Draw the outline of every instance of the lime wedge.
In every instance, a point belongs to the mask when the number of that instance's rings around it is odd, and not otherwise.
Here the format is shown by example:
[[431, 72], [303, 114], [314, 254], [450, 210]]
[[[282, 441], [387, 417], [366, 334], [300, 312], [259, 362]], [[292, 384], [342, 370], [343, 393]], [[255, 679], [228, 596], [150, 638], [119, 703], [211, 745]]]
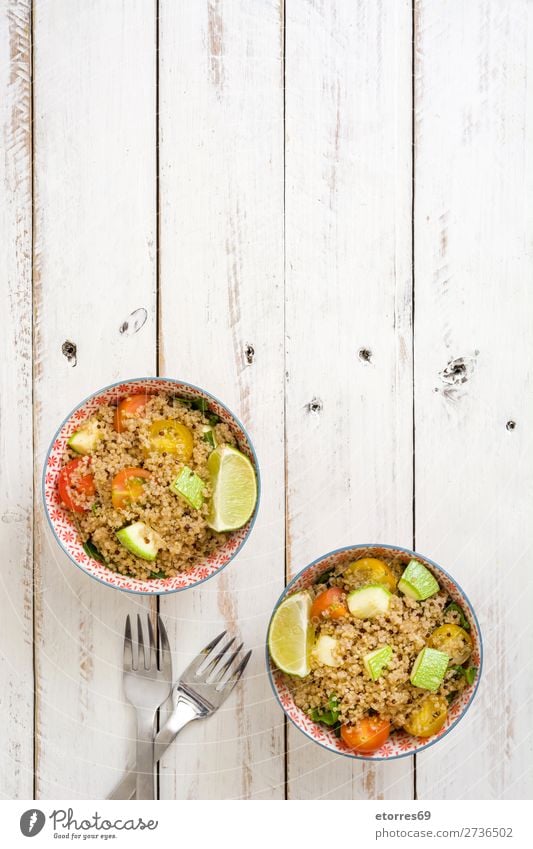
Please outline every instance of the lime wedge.
[[415, 600], [419, 601], [424, 600], [437, 593], [440, 588], [438, 583], [432, 574], [423, 564], [416, 560], [411, 560], [404, 572], [398, 584], [398, 589], [405, 595]]
[[384, 646], [381, 646], [365, 655], [363, 658], [363, 663], [366, 670], [374, 682], [382, 675], [393, 654], [393, 649], [389, 644]]
[[221, 532], [235, 530], [246, 524], [253, 514], [257, 498], [257, 484], [255, 472], [252, 464], [248, 458], [235, 448], [225, 445], [214, 449], [209, 456], [207, 463], [212, 482], [213, 492], [210, 501], [207, 523], [214, 531]]
[[374, 617], [387, 612], [390, 603], [391, 593], [382, 586], [378, 585], [370, 585], [350, 592], [347, 597], [347, 603], [350, 613], [357, 618], [365, 619]]
[[444, 678], [449, 662], [449, 656], [443, 652], [425, 646], [418, 655], [416, 659], [410, 676], [410, 680], [413, 685], [433, 692], [438, 690]]
[[305, 677], [310, 671], [310, 657], [314, 639], [314, 633], [310, 621], [311, 598], [307, 592], [303, 591], [290, 596], [282, 602], [275, 612], [269, 629], [268, 642], [269, 651], [273, 661], [279, 669], [286, 673], [300, 677]]

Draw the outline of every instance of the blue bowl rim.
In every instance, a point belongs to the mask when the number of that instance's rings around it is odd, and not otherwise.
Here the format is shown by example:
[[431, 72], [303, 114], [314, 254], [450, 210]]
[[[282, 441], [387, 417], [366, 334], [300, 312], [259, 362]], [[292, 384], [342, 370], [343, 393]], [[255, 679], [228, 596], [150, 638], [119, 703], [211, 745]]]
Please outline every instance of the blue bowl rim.
[[[377, 543], [344, 546], [330, 551], [320, 556], [304, 567], [291, 579], [282, 592], [274, 607], [268, 624], [265, 648], [266, 652], [266, 663], [269, 681], [276, 699], [284, 714], [295, 727], [310, 740], [332, 754], [355, 760], [375, 762], [386, 762], [416, 755], [444, 739], [465, 716], [473, 702], [478, 690], [481, 679], [483, 667], [483, 644], [482, 633], [476, 613], [468, 597], [460, 585], [449, 573], [433, 560], [420, 552], [400, 546]], [[476, 682], [467, 704], [462, 712], [442, 735], [436, 737], [425, 744], [411, 751], [386, 757], [368, 757], [354, 753], [335, 751], [325, 744], [315, 739], [306, 731], [300, 727], [296, 721], [289, 716], [282, 704], [273, 678], [272, 667], [268, 646], [268, 635], [273, 617], [277, 609], [292, 587], [300, 578], [306, 572], [314, 566], [330, 557], [345, 551], [352, 551], [375, 548], [402, 552], [411, 556], [419, 557], [442, 573], [456, 586], [469, 609], [476, 626], [479, 637], [479, 648], [480, 662]]]
[[[225, 569], [243, 548], [250, 536], [257, 518], [261, 497], [261, 477], [259, 464], [254, 445], [247, 431], [239, 419], [226, 405], [210, 392], [186, 381], [176, 378], [157, 376], [143, 376], [145, 377], [130, 378], [107, 385], [91, 393], [71, 410], [58, 427], [49, 445], [44, 461], [41, 482], [41, 493], [48, 524], [57, 543], [70, 560], [75, 565], [85, 574], [108, 588], [142, 597], [159, 596], [165, 596], [197, 587], [219, 574]], [[245, 537], [226, 563], [208, 576], [197, 581], [189, 586], [166, 590], [138, 590], [112, 585], [89, 572], [74, 559], [58, 538], [51, 520], [45, 495], [45, 479], [49, 456], [56, 441], [62, 429], [75, 412], [81, 408], [89, 401], [100, 394], [116, 387], [132, 383], [140, 383], [154, 380], [180, 384], [203, 394], [222, 407], [235, 422], [244, 435], [251, 451], [257, 476], [257, 500], [247, 533]]]

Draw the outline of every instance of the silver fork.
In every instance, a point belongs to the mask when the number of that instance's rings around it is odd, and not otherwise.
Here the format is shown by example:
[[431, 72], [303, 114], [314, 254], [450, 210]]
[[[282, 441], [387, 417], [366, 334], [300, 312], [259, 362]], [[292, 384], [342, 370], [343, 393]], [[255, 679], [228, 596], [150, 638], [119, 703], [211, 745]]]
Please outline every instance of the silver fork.
[[137, 722], [136, 768], [136, 795], [138, 799], [154, 799], [154, 754], [153, 731], [156, 711], [168, 697], [172, 684], [172, 663], [169, 643], [165, 627], [159, 615], [158, 620], [160, 640], [160, 669], [158, 668], [156, 646], [151, 620], [147, 615], [148, 639], [148, 647], [146, 651], [141, 618], [138, 613], [137, 618], [137, 647], [134, 653], [130, 617], [126, 618], [124, 645], [123, 682], [126, 698], [135, 707]]
[[[243, 642], [230, 653], [236, 638], [230, 639], [219, 651], [214, 652], [228, 632], [223, 631], [198, 654], [182, 674], [172, 693], [174, 708], [167, 722], [155, 737], [154, 746], [154, 763], [158, 761], [181, 729], [191, 721], [208, 717], [214, 713], [225, 701], [243, 674], [252, 654], [251, 649], [236, 663], [237, 658], [243, 647]], [[129, 770], [108, 799], [131, 799], [136, 791], [135, 772], [138, 768], [138, 762], [135, 770]]]

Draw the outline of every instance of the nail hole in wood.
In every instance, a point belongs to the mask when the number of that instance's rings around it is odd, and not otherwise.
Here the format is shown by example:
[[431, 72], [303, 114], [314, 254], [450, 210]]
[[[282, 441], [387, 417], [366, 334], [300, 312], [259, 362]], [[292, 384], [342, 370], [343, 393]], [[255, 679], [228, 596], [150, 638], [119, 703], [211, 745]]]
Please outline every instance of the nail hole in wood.
[[371, 363], [372, 351], [369, 349], [364, 347], [360, 349], [358, 353], [359, 359], [363, 362], [367, 363]]
[[132, 312], [119, 328], [119, 333], [127, 335], [132, 335], [138, 332], [146, 322], [148, 314], [146, 308], [138, 308]]
[[506, 429], [509, 431], [513, 431], [516, 427], [516, 422], [512, 420], [508, 420], [506, 424]]
[[319, 399], [315, 397], [309, 402], [308, 407], [309, 412], [317, 414], [321, 412], [323, 408], [323, 402]]
[[456, 358], [449, 361], [444, 369], [440, 372], [440, 376], [443, 382], [452, 386], [457, 386], [466, 383], [470, 378], [476, 366], [476, 361], [479, 351], [475, 351], [473, 356], [465, 356]]
[[76, 344], [69, 340], [66, 340], [62, 346], [62, 352], [71, 366], [75, 367], [77, 363], [77, 348]]
[[254, 360], [255, 354], [255, 350], [253, 346], [254, 345], [248, 344], [245, 346], [244, 353], [246, 361], [248, 364], [252, 364]]

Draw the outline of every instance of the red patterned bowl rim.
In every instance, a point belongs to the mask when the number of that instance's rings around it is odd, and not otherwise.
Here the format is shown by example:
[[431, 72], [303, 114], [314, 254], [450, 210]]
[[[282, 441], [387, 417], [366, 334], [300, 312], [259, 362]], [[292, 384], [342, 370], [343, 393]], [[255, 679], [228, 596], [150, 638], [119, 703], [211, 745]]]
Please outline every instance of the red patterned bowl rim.
[[[480, 683], [483, 663], [483, 646], [480, 626], [474, 610], [465, 592], [453, 578], [440, 566], [424, 555], [404, 547], [377, 543], [346, 546], [324, 554], [300, 571], [284, 589], [274, 608], [267, 631], [266, 660], [269, 678], [274, 693], [284, 712], [291, 722], [310, 739], [329, 751], [357, 760], [376, 761], [392, 760], [417, 754], [443, 739], [458, 723], [464, 716], [472, 703]], [[460, 604], [470, 625], [470, 634], [474, 644], [472, 659], [478, 670], [475, 682], [464, 689], [458, 698], [451, 705], [446, 722], [440, 732], [432, 737], [425, 743], [403, 731], [396, 731], [383, 746], [372, 755], [366, 756], [353, 752], [330, 730], [314, 721], [295, 704], [282, 673], [276, 668], [270, 659], [268, 648], [268, 633], [274, 612], [289, 593], [309, 587], [323, 571], [342, 563], [365, 551], [375, 555], [389, 556], [393, 553], [415, 557], [421, 561], [432, 571], [442, 587], [447, 591], [452, 600]]]
[[[256, 453], [249, 435], [240, 421], [221, 401], [207, 391], [180, 379], [161, 377], [140, 377], [117, 382], [96, 391], [86, 398], [71, 411], [59, 427], [51, 442], [44, 463], [42, 479], [42, 494], [46, 517], [57, 542], [73, 563], [90, 576], [110, 587], [137, 594], [156, 595], [176, 592], [199, 585], [221, 571], [236, 555], [247, 541], [257, 518], [261, 492], [260, 471]], [[228, 535], [227, 541], [202, 562], [172, 578], [155, 578], [148, 581], [123, 576], [91, 558], [84, 550], [75, 527], [67, 512], [60, 504], [57, 491], [57, 481], [67, 440], [81, 422], [103, 404], [112, 403], [131, 393], [132, 389], [155, 393], [160, 392], [179, 392], [190, 398], [203, 398], [208, 401], [210, 410], [217, 414], [230, 428], [237, 441], [239, 447], [253, 463], [257, 478], [257, 501], [253, 515], [244, 527]]]

